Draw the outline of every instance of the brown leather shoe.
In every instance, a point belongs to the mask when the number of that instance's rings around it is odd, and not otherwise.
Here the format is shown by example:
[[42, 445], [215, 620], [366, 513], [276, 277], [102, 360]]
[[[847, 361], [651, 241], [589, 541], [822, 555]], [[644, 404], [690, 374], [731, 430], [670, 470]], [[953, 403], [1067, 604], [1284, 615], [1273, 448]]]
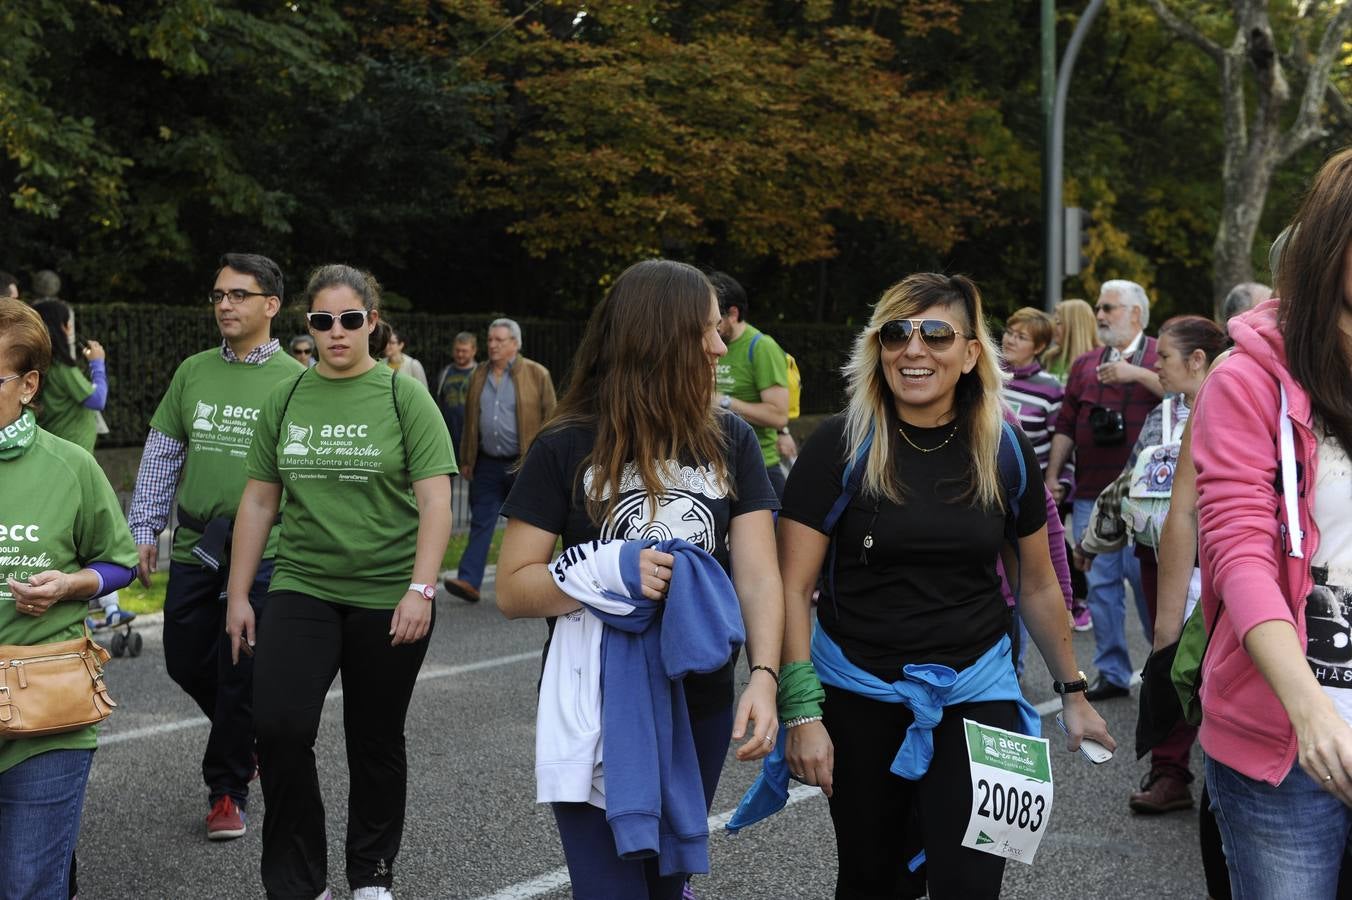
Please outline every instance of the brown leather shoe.
[[480, 591], [462, 579], [448, 577], [443, 580], [443, 585], [448, 593], [470, 603], [478, 603], [480, 599]]
[[1140, 790], [1132, 794], [1129, 800], [1129, 807], [1133, 812], [1145, 814], [1158, 814], [1191, 808], [1193, 803], [1187, 779], [1172, 771], [1166, 770], [1153, 770], [1143, 779]]

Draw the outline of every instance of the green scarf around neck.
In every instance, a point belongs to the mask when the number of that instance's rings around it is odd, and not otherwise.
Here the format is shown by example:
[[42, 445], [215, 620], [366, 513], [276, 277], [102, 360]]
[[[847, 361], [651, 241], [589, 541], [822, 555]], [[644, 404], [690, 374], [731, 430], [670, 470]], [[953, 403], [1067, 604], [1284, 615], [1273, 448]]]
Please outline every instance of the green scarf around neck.
[[15, 421], [0, 429], [0, 461], [7, 461], [22, 456], [34, 442], [38, 431], [35, 414], [27, 407]]

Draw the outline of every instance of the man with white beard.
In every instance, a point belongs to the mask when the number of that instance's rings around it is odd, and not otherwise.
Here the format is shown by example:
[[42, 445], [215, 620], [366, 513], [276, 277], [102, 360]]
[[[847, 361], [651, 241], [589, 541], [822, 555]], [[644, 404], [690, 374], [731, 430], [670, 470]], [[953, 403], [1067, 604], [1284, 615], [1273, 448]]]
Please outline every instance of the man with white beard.
[[[1078, 546], [1098, 494], [1121, 473], [1149, 413], [1163, 393], [1154, 366], [1157, 357], [1155, 340], [1143, 334], [1149, 318], [1149, 302], [1143, 287], [1131, 281], [1115, 280], [1104, 282], [1095, 308], [1099, 334], [1106, 346], [1085, 353], [1072, 364], [1045, 474], [1046, 486], [1060, 500], [1064, 491], [1059, 474], [1073, 449], [1076, 460], [1076, 483], [1073, 507], [1073, 540]], [[1088, 575], [1088, 603], [1094, 626], [1097, 678], [1085, 696], [1094, 701], [1127, 696], [1132, 669], [1125, 634], [1125, 581], [1130, 581], [1142, 623], [1148, 622], [1139, 566], [1132, 545], [1119, 550], [1095, 557]]]

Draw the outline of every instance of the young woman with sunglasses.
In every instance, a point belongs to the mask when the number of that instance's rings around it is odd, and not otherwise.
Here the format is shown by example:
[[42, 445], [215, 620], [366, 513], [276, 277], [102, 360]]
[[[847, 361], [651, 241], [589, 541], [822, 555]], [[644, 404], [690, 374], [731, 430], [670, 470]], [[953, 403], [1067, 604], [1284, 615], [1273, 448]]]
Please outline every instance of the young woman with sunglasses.
[[[254, 718], [266, 811], [263, 828], [262, 879], [268, 898], [327, 898], [326, 821], [313, 752], [325, 696], [337, 673], [343, 673], [345, 734], [350, 774], [346, 874], [355, 899], [388, 899], [403, 828], [407, 773], [404, 740], [405, 716], [433, 623], [435, 584], [450, 532], [450, 475], [457, 471], [448, 433], [430, 393], [374, 361], [367, 339], [377, 320], [378, 285], [369, 275], [340, 264], [315, 269], [306, 290], [309, 329], [318, 351], [319, 365], [279, 385], [262, 410], [246, 465], [248, 476], [235, 524], [226, 621], [234, 658], [256, 652]], [[284, 493], [286, 504], [263, 624], [256, 626], [247, 594]]]
[[[1014, 522], [1018, 554], [1005, 541], [1008, 512], [998, 461], [1002, 431], [1001, 374], [976, 287], [966, 278], [916, 273], [884, 292], [847, 365], [849, 407], [817, 428], [789, 477], [779, 525], [779, 556], [786, 597], [784, 678], [805, 668], [826, 683], [819, 713], [790, 719], [786, 757], [793, 777], [820, 787], [829, 799], [838, 844], [837, 898], [914, 897], [927, 893], [935, 899], [997, 897], [1002, 881], [1004, 858], [961, 847], [972, 791], [961, 720], [965, 718], [1024, 733], [1037, 733], [1038, 718], [1022, 699], [1010, 656], [1009, 617], [995, 566], [998, 556], [1019, 581], [1019, 610], [1064, 697], [1070, 750], [1085, 736], [1115, 747], [1103, 721], [1084, 698], [1085, 678], [1075, 667], [1063, 596], [1048, 553], [1045, 493], [1037, 487], [1021, 499]], [[933, 734], [933, 761], [911, 781], [891, 773], [890, 767], [915, 718], [907, 703], [889, 703], [833, 685], [867, 683], [887, 692], [910, 664], [939, 664], [954, 671], [960, 684], [988, 676], [991, 684], [968, 701], [943, 708]], [[842, 475], [871, 434], [862, 483], [830, 535], [824, 531], [828, 513], [842, 494]], [[835, 544], [831, 591], [823, 591], [813, 628], [810, 603], [833, 536]], [[927, 864], [922, 878], [906, 868], [916, 811]], [[1020, 433], [1017, 446], [1026, 472], [1040, 471], [1033, 448]]]
[[[623, 272], [593, 313], [572, 365], [571, 381], [551, 422], [531, 446], [502, 512], [509, 519], [498, 568], [498, 604], [507, 617], [548, 618], [551, 638], [546, 655], [568, 652], [555, 627], [555, 617], [578, 617], [583, 606], [559, 588], [550, 565], [560, 536], [565, 550], [586, 553], [596, 539], [682, 538], [710, 554], [730, 575], [736, 592], [730, 617], [744, 620], [750, 676], [734, 715], [732, 657], [716, 669], [671, 683], [688, 711], [690, 745], [684, 752], [670, 733], [665, 741], [675, 757], [693, 749], [697, 768], [692, 791], [662, 802], [663, 817], [680, 807], [702, 828], [719, 779], [730, 738], [743, 742], [735, 754], [739, 760], [757, 760], [769, 754], [777, 734], [775, 696], [783, 601], [775, 564], [772, 512], [778, 506], [754, 432], [745, 422], [714, 407], [714, 364], [727, 350], [718, 332], [720, 316], [712, 284], [698, 268], [656, 258], [638, 263]], [[707, 870], [688, 845], [704, 846], [700, 834], [663, 833], [658, 858], [621, 858], [608, 813], [621, 820], [616, 804], [622, 793], [606, 770], [608, 799], [552, 803], [572, 881], [572, 895], [579, 900], [676, 900], [682, 896], [687, 873]], [[638, 553], [643, 597], [660, 602], [682, 587], [673, 578], [674, 555], [649, 548]], [[567, 735], [544, 706], [536, 748], [554, 746]], [[589, 797], [594, 767], [586, 756], [580, 795], [567, 791], [569, 800]], [[721, 624], [708, 615], [691, 644], [717, 633]], [[568, 710], [585, 705], [585, 688], [579, 685], [565, 703]], [[661, 716], [652, 716], [641, 725], [660, 743]], [[543, 774], [538, 794], [550, 802], [560, 799]], [[617, 765], [608, 745], [604, 766]]]

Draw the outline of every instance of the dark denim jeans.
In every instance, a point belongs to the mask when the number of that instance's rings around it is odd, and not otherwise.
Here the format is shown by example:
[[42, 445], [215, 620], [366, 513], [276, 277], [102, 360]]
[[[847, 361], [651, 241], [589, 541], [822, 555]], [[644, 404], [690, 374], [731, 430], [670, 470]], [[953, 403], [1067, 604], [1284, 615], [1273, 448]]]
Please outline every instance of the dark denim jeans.
[[515, 474], [509, 471], [516, 461], [492, 459], [479, 456], [475, 462], [470, 489], [471, 525], [466, 547], [457, 569], [457, 577], [478, 589], [482, 584], [487, 557], [502, 507], [515, 480]]

